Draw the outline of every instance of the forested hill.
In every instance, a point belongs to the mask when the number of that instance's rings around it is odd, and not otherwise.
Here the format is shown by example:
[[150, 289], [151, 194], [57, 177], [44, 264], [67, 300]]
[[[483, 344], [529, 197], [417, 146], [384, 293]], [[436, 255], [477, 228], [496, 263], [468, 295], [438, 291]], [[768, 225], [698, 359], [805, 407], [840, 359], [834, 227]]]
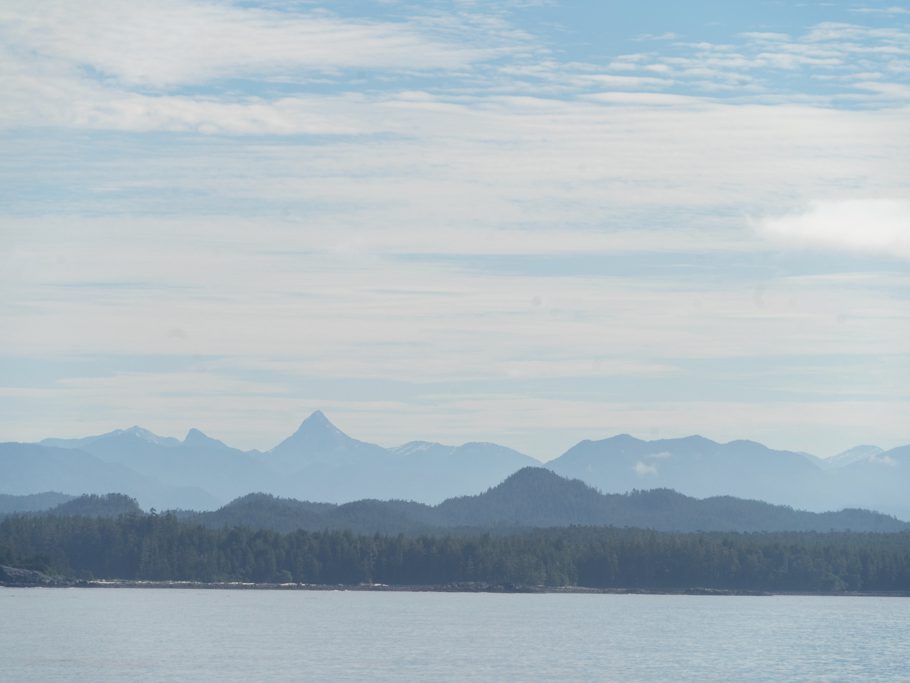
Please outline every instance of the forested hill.
[[0, 497], [0, 517], [9, 515], [111, 517], [127, 514], [144, 514], [135, 499], [120, 493], [99, 494], [88, 494], [76, 497], [50, 492], [23, 496], [13, 496], [9, 495]]
[[217, 582], [231, 581], [346, 585], [368, 583], [410, 586], [467, 587], [578, 586], [605, 588], [666, 590], [714, 589], [759, 591], [886, 592], [910, 592], [910, 533], [888, 534], [828, 533], [731, 534], [727, 533], [675, 533], [604, 527], [545, 529], [508, 534], [358, 535], [338, 531], [281, 533], [240, 528], [212, 529], [179, 521], [174, 515], [123, 515], [116, 518], [44, 516], [12, 516], [0, 521], [0, 585], [4, 565], [72, 578]]
[[580, 481], [565, 479], [544, 468], [524, 468], [483, 494], [449, 499], [434, 507], [413, 502], [364, 500], [340, 505], [304, 502], [258, 494], [245, 496], [213, 512], [178, 514], [211, 528], [243, 526], [286, 532], [296, 530], [349, 530], [361, 533], [390, 533], [428, 531], [443, 528], [506, 529], [578, 526], [606, 526], [646, 528], [664, 531], [859, 531], [892, 532], [910, 529], [910, 524], [882, 514], [857, 509], [822, 513], [799, 511], [788, 507], [728, 497], [716, 497], [699, 500], [665, 489], [618, 494], [602, 494]]
[[103, 495], [89, 494], [78, 497], [63, 503], [49, 510], [46, 514], [58, 516], [115, 517], [124, 514], [136, 514], [142, 512], [136, 500], [123, 494], [112, 493]]

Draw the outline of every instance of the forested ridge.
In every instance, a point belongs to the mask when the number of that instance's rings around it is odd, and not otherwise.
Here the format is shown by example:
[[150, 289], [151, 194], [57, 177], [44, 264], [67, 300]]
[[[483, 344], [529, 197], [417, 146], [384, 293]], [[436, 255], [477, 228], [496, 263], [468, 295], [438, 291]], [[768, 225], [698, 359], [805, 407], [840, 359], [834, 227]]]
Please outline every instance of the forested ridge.
[[[543, 468], [523, 468], [481, 494], [448, 499], [435, 506], [404, 500], [360, 500], [342, 504], [303, 501], [258, 493], [247, 494], [214, 511], [175, 510], [177, 517], [211, 528], [242, 526], [281, 532], [338, 530], [364, 534], [437, 533], [442, 529], [486, 529], [497, 532], [549, 527], [586, 526], [636, 527], [667, 531], [821, 531], [894, 532], [910, 530], [910, 524], [884, 514], [860, 509], [820, 512], [796, 510], [791, 507], [725, 496], [697, 500], [666, 488], [606, 495], [578, 480], [569, 480]], [[122, 494], [84, 495], [39, 512], [34, 496], [8, 497], [6, 515], [21, 512], [56, 515], [112, 516], [141, 511], [136, 501]]]
[[174, 515], [127, 514], [116, 517], [13, 516], [0, 522], [0, 564], [38, 569], [69, 577], [156, 580], [290, 582], [321, 584], [382, 583], [396, 585], [439, 585], [467, 582], [496, 584], [658, 589], [707, 588], [770, 591], [910, 591], [910, 533], [675, 533], [605, 527], [577, 527], [523, 531], [511, 534], [361, 535], [338, 531], [282, 533], [244, 528], [212, 529], [177, 519]]
[[796, 510], [789, 507], [730, 497], [717, 497], [700, 500], [665, 489], [631, 492], [627, 494], [604, 494], [578, 480], [569, 480], [543, 468], [524, 468], [482, 494], [448, 499], [435, 506], [407, 501], [360, 500], [340, 505], [283, 499], [260, 493], [244, 496], [215, 511], [180, 515], [212, 528], [243, 526], [286, 532], [297, 530], [350, 530], [361, 534], [434, 533], [443, 528], [503, 529], [581, 526], [639, 527], [667, 531], [861, 531], [897, 532], [910, 529], [910, 525], [887, 515], [857, 509], [820, 513]]

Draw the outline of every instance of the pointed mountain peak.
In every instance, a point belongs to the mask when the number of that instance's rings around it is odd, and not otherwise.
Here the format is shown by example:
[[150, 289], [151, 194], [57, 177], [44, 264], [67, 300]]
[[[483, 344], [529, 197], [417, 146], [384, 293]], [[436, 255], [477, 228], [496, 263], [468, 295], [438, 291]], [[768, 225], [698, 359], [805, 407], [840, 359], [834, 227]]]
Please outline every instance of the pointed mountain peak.
[[325, 414], [317, 410], [302, 422], [296, 432], [272, 449], [272, 452], [319, 452], [326, 453], [362, 445], [366, 445], [348, 436], [329, 421]]
[[334, 426], [328, 419], [324, 413], [320, 410], [315, 410], [302, 422], [300, 427], [302, 430], [305, 426], [316, 427], [314, 426], [330, 427], [334, 428]]
[[200, 430], [196, 428], [190, 428], [182, 442], [185, 444], [221, 443], [216, 440], [208, 436]]
[[104, 438], [117, 435], [126, 435], [131, 436], [151, 444], [166, 446], [175, 446], [180, 442], [172, 437], [163, 437], [135, 424], [130, 428], [113, 432], [100, 438]]
[[327, 437], [340, 438], [349, 438], [329, 420], [321, 410], [316, 410], [307, 417], [300, 425], [293, 436], [310, 437], [317, 436], [323, 438]]
[[224, 443], [208, 436], [200, 430], [196, 428], [191, 428], [187, 433], [182, 443], [183, 446], [196, 447], [221, 447], [228, 448]]

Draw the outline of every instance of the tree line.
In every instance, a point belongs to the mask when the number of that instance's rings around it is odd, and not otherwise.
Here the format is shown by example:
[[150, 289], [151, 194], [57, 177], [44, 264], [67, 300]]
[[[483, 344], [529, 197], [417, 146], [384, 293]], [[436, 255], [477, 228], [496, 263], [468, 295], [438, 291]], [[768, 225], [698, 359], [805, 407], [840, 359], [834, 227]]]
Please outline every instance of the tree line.
[[682, 590], [694, 588], [770, 591], [910, 591], [910, 533], [677, 533], [606, 527], [575, 527], [524, 531], [511, 534], [358, 535], [344, 531], [282, 533], [238, 527], [213, 530], [166, 515], [127, 514], [114, 518], [13, 516], [0, 521], [0, 564], [35, 569], [69, 577], [150, 580], [277, 582], [340, 584], [440, 585], [471, 582], [502, 585], [573, 586]]

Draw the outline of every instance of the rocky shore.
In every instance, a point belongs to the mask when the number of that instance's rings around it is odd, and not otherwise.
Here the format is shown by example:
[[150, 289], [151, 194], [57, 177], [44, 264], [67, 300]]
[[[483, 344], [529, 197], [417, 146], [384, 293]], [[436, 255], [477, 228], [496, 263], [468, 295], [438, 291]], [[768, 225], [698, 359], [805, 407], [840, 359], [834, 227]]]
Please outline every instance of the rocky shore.
[[492, 584], [480, 582], [463, 582], [434, 585], [405, 585], [367, 584], [345, 585], [263, 582], [231, 582], [167, 581], [100, 579], [87, 580], [53, 576], [37, 571], [0, 565], [0, 587], [59, 587], [235, 590], [375, 591], [380, 592], [449, 592], [472, 593], [533, 594], [689, 595], [700, 596], [756, 596], [789, 595], [910, 597], [909, 593], [859, 592], [772, 592], [694, 587], [689, 589], [675, 590], [636, 588], [596, 588], [576, 586], [531, 586], [508, 584]]
[[51, 576], [39, 571], [0, 565], [0, 586], [11, 587], [45, 586], [50, 587], [62, 586], [62, 587], [82, 584], [85, 582], [76, 582], [60, 577]]

